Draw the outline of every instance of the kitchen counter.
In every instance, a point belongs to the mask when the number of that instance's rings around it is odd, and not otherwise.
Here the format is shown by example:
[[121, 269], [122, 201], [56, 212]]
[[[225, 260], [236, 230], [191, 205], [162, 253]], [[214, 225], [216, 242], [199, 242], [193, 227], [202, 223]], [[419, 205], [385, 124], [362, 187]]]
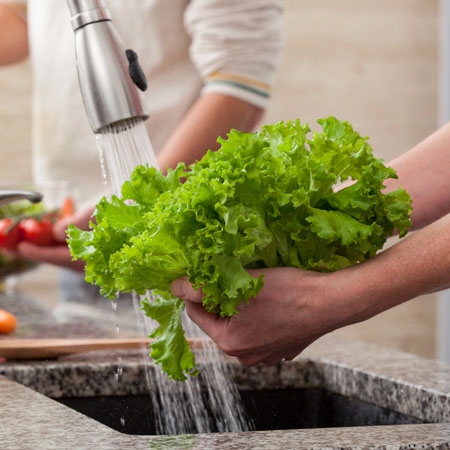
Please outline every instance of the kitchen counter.
[[[244, 432], [169, 436], [137, 436], [122, 434], [52, 399], [67, 396], [103, 396], [145, 393], [144, 366], [155, 369], [152, 363], [143, 360], [139, 351], [120, 351], [122, 372], [119, 380], [114, 375], [117, 370], [117, 354], [113, 352], [96, 352], [69, 356], [51, 361], [8, 362], [0, 366], [0, 406], [1, 410], [0, 445], [1, 450], [32, 449], [214, 449], [257, 449], [350, 448], [406, 449], [417, 448], [450, 449], [450, 367], [436, 361], [356, 342], [338, 341], [331, 334], [316, 342], [294, 361], [281, 363], [272, 367], [258, 366], [245, 368], [227, 357], [233, 377], [240, 388], [245, 389], [321, 387], [327, 390], [415, 417], [427, 423], [407, 425]], [[47, 337], [114, 335], [116, 329], [110, 324], [119, 318], [105, 319], [105, 311], [98, 314], [103, 320], [93, 320], [93, 313], [81, 314], [82, 309], [76, 308], [77, 314], [56, 312], [44, 307], [33, 299], [17, 294], [0, 294], [0, 306], [17, 314], [23, 326], [17, 333], [17, 338], [34, 336]], [[132, 335], [131, 327], [123, 326], [123, 333]], [[200, 370], [206, 362], [199, 360]], [[121, 316], [121, 320], [128, 315], [126, 310]]]

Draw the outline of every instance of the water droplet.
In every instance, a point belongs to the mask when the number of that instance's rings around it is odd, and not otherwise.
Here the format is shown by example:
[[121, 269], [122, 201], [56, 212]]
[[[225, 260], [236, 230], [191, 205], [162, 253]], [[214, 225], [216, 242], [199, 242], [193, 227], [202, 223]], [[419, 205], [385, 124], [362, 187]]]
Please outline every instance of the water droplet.
[[104, 150], [103, 146], [102, 135], [98, 134], [96, 134], [96, 141], [99, 155], [99, 159], [101, 172], [102, 181], [105, 186], [108, 185], [108, 176], [107, 174], [105, 161], [104, 154]]

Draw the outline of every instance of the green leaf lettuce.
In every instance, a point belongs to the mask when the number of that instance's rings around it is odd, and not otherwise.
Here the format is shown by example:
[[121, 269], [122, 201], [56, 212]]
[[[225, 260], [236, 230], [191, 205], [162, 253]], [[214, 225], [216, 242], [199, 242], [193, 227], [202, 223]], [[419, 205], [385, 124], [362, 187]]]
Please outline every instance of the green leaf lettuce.
[[[252, 278], [245, 269], [286, 266], [310, 270], [333, 271], [365, 260], [375, 255], [395, 229], [403, 237], [410, 226], [411, 199], [402, 188], [384, 195], [384, 180], [397, 177], [395, 171], [374, 157], [367, 139], [360, 136], [349, 123], [331, 117], [318, 120], [324, 131], [311, 133], [309, 127], [298, 120], [266, 126], [256, 133], [229, 132], [228, 139], [218, 138], [221, 148], [216, 152], [210, 151], [186, 171], [183, 163], [166, 175], [151, 167], [139, 166], [122, 188], [122, 197], [103, 198], [97, 207], [92, 231], [80, 231], [72, 225], [69, 230], [69, 244], [73, 257], [86, 261], [86, 280], [99, 286], [105, 295], [112, 297], [119, 291], [141, 294], [157, 289], [161, 300], [143, 302], [144, 312], [161, 324], [152, 334], [158, 340], [152, 347], [152, 357], [173, 378], [180, 380], [196, 372], [194, 359], [184, 336], [179, 316], [185, 304], [170, 294], [170, 282], [181, 276], [187, 276], [193, 285], [204, 292], [203, 305], [207, 311], [226, 317], [237, 313], [236, 307], [257, 294], [263, 285], [263, 278]], [[338, 183], [348, 179], [354, 183], [342, 189], [334, 189]]]

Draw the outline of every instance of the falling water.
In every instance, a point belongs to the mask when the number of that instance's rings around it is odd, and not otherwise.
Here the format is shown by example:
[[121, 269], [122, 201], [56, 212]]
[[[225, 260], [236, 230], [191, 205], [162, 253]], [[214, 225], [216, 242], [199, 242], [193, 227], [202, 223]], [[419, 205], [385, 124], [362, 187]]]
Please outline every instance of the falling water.
[[[208, 362], [201, 369], [200, 375], [182, 382], [171, 380], [161, 370], [159, 365], [156, 369], [154, 380], [147, 369], [146, 379], [154, 409], [159, 434], [169, 434], [247, 431], [253, 428], [252, 424], [245, 418], [240, 396], [219, 350], [189, 318], [185, 315], [183, 324], [188, 337], [204, 337], [207, 344], [200, 350], [196, 350], [196, 357]], [[142, 119], [133, 119], [109, 126], [97, 137], [103, 180], [111, 182], [112, 193], [119, 194], [124, 181], [128, 179], [136, 166], [147, 163], [155, 167], [159, 167]], [[133, 301], [139, 328], [143, 335], [148, 336], [158, 323], [145, 316], [141, 309], [140, 299], [137, 295], [133, 295]], [[144, 346], [143, 352], [148, 359], [148, 351]], [[147, 294], [151, 299], [152, 293]]]
[[148, 164], [154, 167], [159, 167], [143, 120], [138, 118], [134, 118], [129, 120], [110, 125], [104, 128], [100, 134], [96, 134], [103, 180], [110, 181], [113, 194], [120, 194], [123, 182], [127, 180], [136, 166], [142, 164]]

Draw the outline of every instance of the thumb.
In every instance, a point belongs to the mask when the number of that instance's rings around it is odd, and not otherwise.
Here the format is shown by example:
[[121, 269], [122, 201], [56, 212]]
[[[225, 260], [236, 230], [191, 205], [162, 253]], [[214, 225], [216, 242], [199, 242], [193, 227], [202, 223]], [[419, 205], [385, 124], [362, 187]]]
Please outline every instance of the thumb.
[[197, 290], [193, 288], [187, 277], [182, 277], [175, 280], [171, 283], [171, 290], [174, 295], [179, 298], [193, 302], [198, 303], [202, 303], [202, 299], [203, 295], [201, 290]]
[[71, 223], [77, 227], [83, 230], [89, 230], [89, 223], [92, 219], [93, 211], [94, 213], [95, 207], [90, 206], [80, 210], [73, 215], [62, 219], [55, 224], [53, 230], [53, 234], [55, 238], [58, 242], [65, 242], [67, 238], [66, 232], [68, 227]]

